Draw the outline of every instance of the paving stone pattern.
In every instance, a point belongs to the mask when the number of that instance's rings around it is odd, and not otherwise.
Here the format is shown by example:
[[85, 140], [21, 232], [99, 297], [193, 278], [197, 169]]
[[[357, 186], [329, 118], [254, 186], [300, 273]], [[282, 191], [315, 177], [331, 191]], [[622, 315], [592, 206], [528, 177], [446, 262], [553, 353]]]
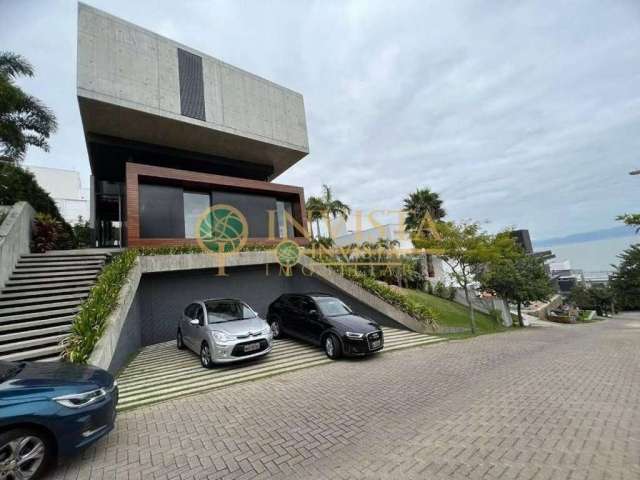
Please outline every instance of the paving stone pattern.
[[536, 328], [398, 351], [357, 361], [342, 361], [171, 401], [121, 414], [115, 431], [79, 457], [59, 467], [51, 478], [80, 479], [215, 479], [286, 478], [351, 479], [356, 478], [477, 479], [640, 479], [640, 315], [627, 315], [600, 323]]

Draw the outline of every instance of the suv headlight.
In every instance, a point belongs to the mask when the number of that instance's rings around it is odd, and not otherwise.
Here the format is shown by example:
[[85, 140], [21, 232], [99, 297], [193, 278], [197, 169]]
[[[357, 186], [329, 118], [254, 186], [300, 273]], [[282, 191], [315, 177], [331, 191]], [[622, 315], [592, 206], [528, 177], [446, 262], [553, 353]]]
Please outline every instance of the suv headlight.
[[230, 342], [235, 340], [236, 338], [233, 336], [223, 331], [213, 331], [212, 334], [214, 341], [221, 342]]
[[115, 381], [113, 387], [110, 389], [106, 389], [102, 388], [83, 393], [66, 395], [53, 398], [53, 400], [63, 406], [70, 408], [81, 408], [97, 402], [105, 398], [107, 394], [116, 388], [117, 384]]
[[347, 338], [354, 339], [362, 339], [364, 336], [364, 334], [362, 333], [348, 332], [348, 330], [345, 334]]
[[272, 331], [270, 326], [266, 326], [261, 332], [262, 335], [266, 335], [268, 336], [272, 335]]

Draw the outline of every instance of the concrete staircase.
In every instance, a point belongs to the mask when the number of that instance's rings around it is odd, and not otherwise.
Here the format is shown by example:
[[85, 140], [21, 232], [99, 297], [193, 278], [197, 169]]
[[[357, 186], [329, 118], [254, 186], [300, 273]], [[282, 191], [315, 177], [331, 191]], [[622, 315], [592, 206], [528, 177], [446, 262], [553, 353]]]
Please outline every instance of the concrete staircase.
[[86, 298], [97, 277], [110, 255], [106, 253], [89, 250], [74, 250], [70, 251], [53, 251], [42, 254], [25, 254], [20, 257], [9, 279], [0, 292], [0, 360], [14, 361], [21, 360], [54, 360], [58, 358], [62, 349], [61, 341], [68, 335], [74, 317], [80, 306]]

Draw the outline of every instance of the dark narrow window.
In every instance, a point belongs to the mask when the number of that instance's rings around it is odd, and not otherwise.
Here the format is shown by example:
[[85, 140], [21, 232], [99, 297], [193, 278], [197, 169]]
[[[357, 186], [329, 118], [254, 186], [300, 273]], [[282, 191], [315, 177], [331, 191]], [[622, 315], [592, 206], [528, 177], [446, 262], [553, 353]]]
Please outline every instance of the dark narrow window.
[[178, 57], [179, 77], [181, 112], [182, 115], [205, 121], [204, 91], [202, 58], [184, 50], [178, 48]]

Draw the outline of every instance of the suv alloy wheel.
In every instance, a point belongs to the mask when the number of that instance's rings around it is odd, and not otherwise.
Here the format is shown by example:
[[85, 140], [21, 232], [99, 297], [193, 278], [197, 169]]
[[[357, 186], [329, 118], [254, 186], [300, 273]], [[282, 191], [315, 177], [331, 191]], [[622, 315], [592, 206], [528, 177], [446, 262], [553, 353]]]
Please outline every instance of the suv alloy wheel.
[[324, 342], [324, 347], [326, 355], [331, 359], [338, 359], [341, 355], [341, 347], [339, 339], [333, 334], [330, 334], [325, 337]]

